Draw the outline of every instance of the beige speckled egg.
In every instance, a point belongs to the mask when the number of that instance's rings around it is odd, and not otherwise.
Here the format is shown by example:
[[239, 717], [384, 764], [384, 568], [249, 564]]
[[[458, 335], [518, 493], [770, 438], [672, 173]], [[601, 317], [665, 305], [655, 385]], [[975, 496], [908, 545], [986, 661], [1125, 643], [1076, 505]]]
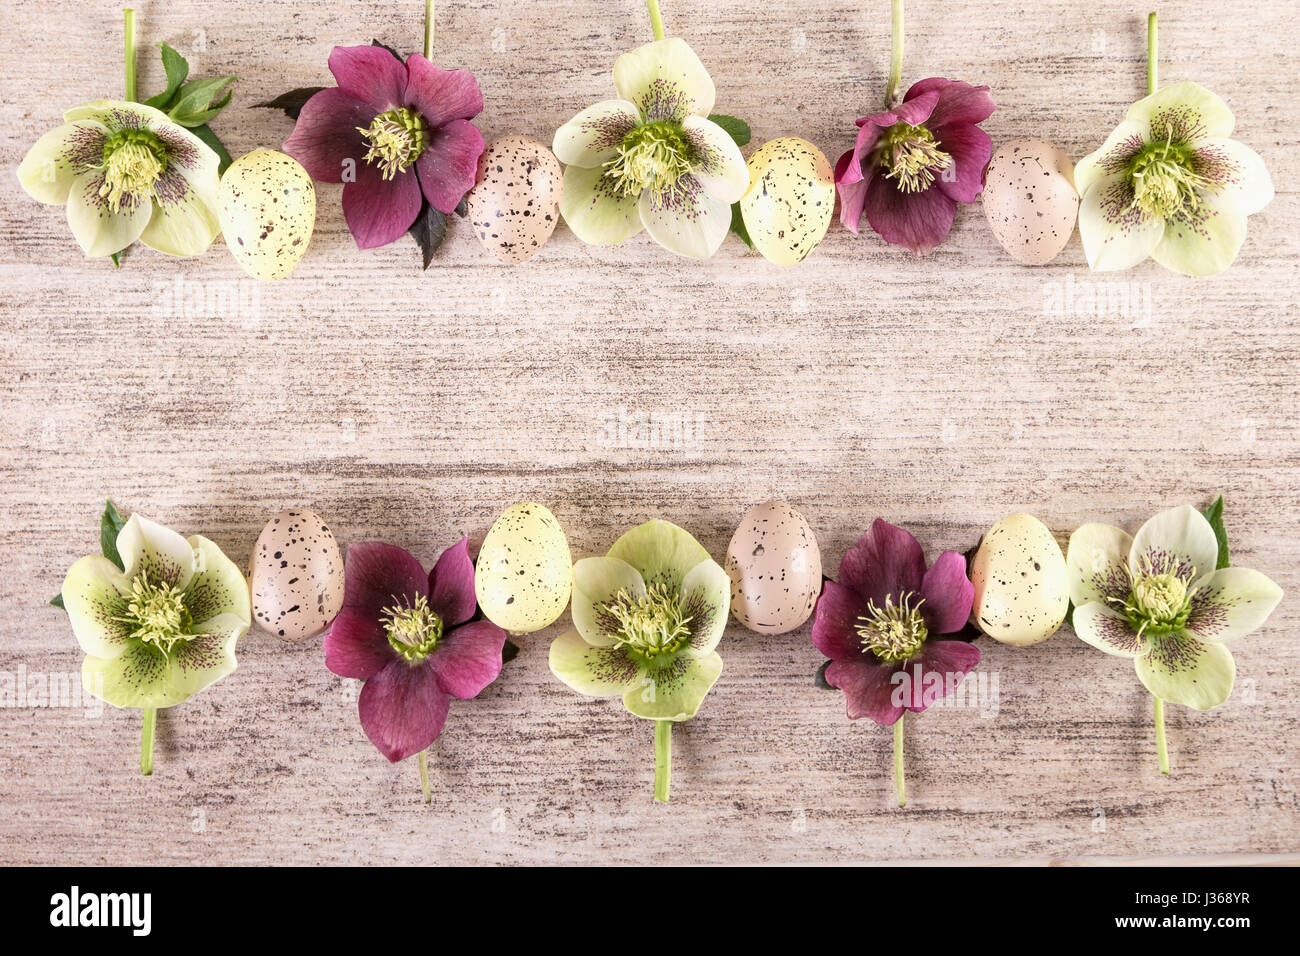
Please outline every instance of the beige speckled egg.
[[1015, 646], [1029, 646], [1043, 641], [1058, 630], [1067, 612], [1069, 597], [1069, 580], [1065, 558], [1051, 531], [1037, 519], [1027, 514], [1019, 513], [1004, 517], [991, 528], [979, 546], [970, 568], [970, 575], [974, 588], [973, 614], [979, 630], [1000, 642]]
[[994, 154], [986, 170], [982, 201], [986, 218], [995, 237], [1007, 252], [1024, 264], [1039, 265], [1052, 261], [1067, 245], [1074, 229], [1079, 207], [1079, 197], [1075, 188], [1073, 163], [1061, 149], [1042, 140], [1022, 139], [1005, 143]]
[[506, 263], [519, 263], [531, 258], [550, 238], [558, 222], [563, 176], [562, 168], [551, 150], [538, 141], [524, 135], [510, 135], [494, 141], [480, 157], [476, 184], [467, 197], [468, 216], [482, 245], [499, 260]]
[[751, 155], [748, 161], [750, 186], [739, 202], [745, 228], [756, 249], [771, 262], [785, 267], [801, 262], [821, 241], [830, 225], [834, 207], [835, 191], [832, 168], [826, 157], [816, 146], [798, 137], [782, 137], [767, 142]]
[[752, 631], [769, 634], [785, 633], [802, 625], [812, 613], [822, 587], [822, 567], [819, 548], [813, 531], [800, 512], [784, 502], [771, 501], [751, 507], [743, 517], [729, 544], [725, 568], [731, 580], [731, 612], [741, 624]]
[[344, 562], [338, 543], [325, 522], [311, 509], [280, 512], [267, 523], [256, 542], [250, 568], [253, 617], [259, 626], [289, 642], [297, 642], [321, 633], [331, 624], [344, 602]]
[[221, 178], [218, 190], [218, 217], [227, 246], [241, 267], [254, 278], [272, 281], [289, 275], [307, 250], [315, 226], [315, 190], [310, 176], [296, 160], [280, 151], [257, 149], [236, 159]]
[[529, 633], [547, 627], [557, 619], [568, 604], [572, 586], [572, 559], [566, 536], [558, 521], [548, 508], [540, 504], [526, 502], [512, 505], [492, 525], [479, 552], [475, 573], [475, 590], [480, 608], [489, 620], [512, 633]]

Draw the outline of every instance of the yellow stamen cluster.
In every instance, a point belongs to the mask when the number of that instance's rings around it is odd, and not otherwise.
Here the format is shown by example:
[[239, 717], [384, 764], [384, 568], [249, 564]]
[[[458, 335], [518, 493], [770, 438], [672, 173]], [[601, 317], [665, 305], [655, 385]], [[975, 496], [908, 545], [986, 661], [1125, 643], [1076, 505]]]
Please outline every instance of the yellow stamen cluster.
[[894, 663], [910, 659], [918, 652], [928, 636], [928, 630], [920, 609], [925, 599], [910, 592], [904, 592], [895, 600], [893, 595], [887, 596], [883, 607], [877, 607], [872, 601], [868, 601], [867, 614], [857, 618], [857, 631], [864, 653], [872, 653], [882, 661]]
[[167, 168], [166, 150], [153, 134], [145, 130], [123, 130], [110, 137], [104, 146], [104, 180], [99, 192], [114, 213], [118, 213], [124, 201], [134, 204], [153, 197], [155, 184]]
[[953, 157], [939, 148], [932, 133], [924, 127], [898, 123], [888, 129], [873, 151], [878, 164], [886, 170], [885, 177], [895, 180], [904, 193], [920, 192], [929, 188], [935, 180], [935, 175], [953, 164]]
[[616, 156], [604, 164], [605, 176], [612, 180], [617, 194], [634, 199], [647, 189], [658, 199], [675, 189], [679, 180], [691, 171], [690, 147], [680, 127], [672, 123], [660, 121], [639, 126], [627, 134], [620, 145]]
[[1169, 219], [1184, 211], [1193, 212], [1201, 205], [1203, 193], [1213, 188], [1213, 183], [1206, 177], [1197, 172], [1190, 152], [1167, 141], [1163, 143], [1151, 144], [1137, 159], [1132, 166], [1133, 204], [1147, 219]]
[[389, 110], [376, 116], [368, 128], [358, 127], [369, 148], [364, 157], [365, 161], [379, 166], [383, 179], [390, 180], [416, 162], [428, 146], [429, 136], [424, 118], [420, 114], [404, 107]]
[[131, 628], [131, 636], [144, 643], [154, 645], [166, 655], [178, 640], [188, 639], [188, 630], [192, 622], [181, 590], [168, 584], [151, 582], [144, 572], [133, 578], [131, 592], [127, 600], [126, 613], [115, 619]]
[[652, 659], [675, 655], [692, 636], [688, 625], [693, 618], [684, 612], [677, 595], [664, 585], [656, 584], [647, 589], [645, 595], [635, 596], [625, 589], [620, 589], [609, 602], [602, 604], [599, 609], [612, 623], [612, 629], [618, 646], [627, 648], [647, 659]]
[[406, 660], [413, 663], [423, 660], [433, 651], [443, 635], [443, 622], [439, 615], [431, 609], [425, 596], [416, 597], [410, 606], [403, 606], [397, 603], [381, 612], [390, 645]]

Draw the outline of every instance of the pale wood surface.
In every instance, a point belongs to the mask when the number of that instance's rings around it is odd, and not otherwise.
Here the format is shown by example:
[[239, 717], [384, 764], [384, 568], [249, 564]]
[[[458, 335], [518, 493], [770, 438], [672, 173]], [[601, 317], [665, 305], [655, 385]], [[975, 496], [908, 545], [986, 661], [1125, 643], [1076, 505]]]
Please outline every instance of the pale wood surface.
[[[121, 273], [82, 258], [58, 210], [29, 201], [12, 175], [26, 148], [72, 104], [121, 92], [119, 12], [115, 4], [19, 1], [0, 36], [0, 286], [3, 409], [0, 433], [0, 672], [75, 673], [82, 658], [62, 614], [45, 604], [73, 559], [94, 549], [104, 495], [187, 533], [202, 531], [243, 562], [265, 520], [280, 508], [314, 504], [346, 542], [385, 538], [430, 561], [461, 533], [478, 545], [496, 513], [517, 499], [547, 501], [566, 527], [576, 555], [602, 553], [622, 530], [657, 515], [689, 527], [719, 560], [745, 507], [773, 496], [795, 503], [818, 531], [827, 570], [877, 514], [913, 528], [929, 551], [968, 547], [1002, 514], [1029, 509], [1062, 534], [1088, 519], [1135, 526], [1159, 508], [1227, 493], [1235, 559], [1300, 590], [1296, 297], [1298, 13], [1290, 0], [1260, 0], [1225, 15], [1223, 4], [1162, 3], [1162, 80], [1194, 79], [1221, 93], [1236, 113], [1238, 136], [1265, 155], [1278, 190], [1227, 275], [1194, 283], [1149, 264], [1117, 277], [1150, 297], [1150, 314], [1047, 314], [1048, 297], [1091, 281], [1076, 237], [1056, 265], [1031, 271], [996, 247], [977, 205], [962, 210], [950, 240], [926, 261], [838, 227], [803, 266], [782, 272], [733, 241], [709, 264], [679, 261], [642, 237], [616, 249], [587, 249], [563, 228], [535, 261], [514, 270], [493, 264], [462, 223], [425, 275], [410, 242], [359, 254], [344, 228], [336, 187], [321, 187], [317, 235], [293, 278], [260, 288], [257, 314], [166, 317], [161, 290], [181, 281], [214, 289], [243, 275], [219, 242], [198, 262], [134, 253]], [[422, 806], [414, 763], [390, 767], [361, 734], [352, 688], [325, 670], [318, 641], [291, 648], [258, 631], [242, 639], [236, 674], [160, 719], [156, 776], [137, 775], [139, 714], [24, 707], [0, 711], [0, 862], [752, 862], [1280, 854], [1298, 852], [1299, 613], [1288, 598], [1267, 628], [1238, 645], [1239, 689], [1217, 713], [1169, 709], [1173, 777], [1157, 775], [1148, 701], [1129, 665], [1091, 650], [1066, 632], [1029, 651], [984, 642], [984, 670], [999, 677], [998, 716], [942, 707], [908, 722], [910, 808], [892, 809], [888, 729], [844, 719], [842, 697], [811, 686], [820, 659], [804, 629], [776, 639], [728, 629], [725, 673], [697, 718], [676, 732], [673, 803], [651, 803], [652, 729], [613, 703], [578, 698], [550, 676], [545, 652], [558, 627], [522, 640], [522, 654], [477, 701], [458, 703], [432, 756], [436, 802]], [[985, 125], [996, 141], [1038, 134], [1079, 157], [1099, 144], [1145, 87], [1143, 8], [1117, 0], [1007, 3], [911, 2], [905, 83], [934, 74], [991, 84], [1001, 108]], [[798, 132], [835, 158], [882, 96], [889, 49], [885, 2], [667, 2], [667, 28], [692, 42], [718, 83], [718, 109], [751, 119], [756, 141]], [[409, 51], [420, 44], [420, 3], [140, 2], [142, 92], [161, 83], [150, 45], [164, 39], [185, 51], [199, 74], [239, 73], [237, 99], [217, 127], [234, 153], [282, 142], [291, 121], [250, 105], [291, 87], [324, 84], [330, 46], [381, 39]], [[530, 133], [543, 139], [580, 108], [611, 95], [612, 58], [650, 36], [640, 2], [441, 2], [435, 60], [475, 69], [485, 91], [484, 134]], [[682, 448], [609, 448], [603, 425], [623, 409], [697, 421]]]

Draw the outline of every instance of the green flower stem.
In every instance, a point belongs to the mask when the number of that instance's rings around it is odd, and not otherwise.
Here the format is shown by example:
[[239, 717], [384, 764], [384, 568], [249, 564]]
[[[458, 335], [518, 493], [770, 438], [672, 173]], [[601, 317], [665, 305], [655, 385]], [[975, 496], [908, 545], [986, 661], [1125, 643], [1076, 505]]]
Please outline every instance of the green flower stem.
[[1148, 15], [1148, 24], [1147, 51], [1148, 55], [1147, 74], [1147, 89], [1148, 95], [1154, 94], [1158, 87], [1158, 34], [1157, 13], [1153, 11]]
[[142, 775], [149, 776], [153, 771], [153, 757], [157, 710], [153, 708], [144, 708], [143, 713], [143, 721], [141, 745], [140, 767]]
[[655, 772], [654, 799], [659, 802], [668, 802], [670, 794], [672, 720], [655, 720]]
[[906, 807], [905, 773], [904, 768], [904, 715], [900, 715], [894, 726], [894, 780], [899, 808]]
[[654, 39], [657, 41], [664, 39], [665, 34], [661, 14], [659, 8], [658, 0], [647, 0], [647, 5], [651, 21]]
[[904, 0], [892, 0], [892, 48], [890, 74], [885, 99], [885, 110], [891, 110], [896, 104], [901, 78], [904, 48]]
[[1170, 768], [1166, 740], [1164, 716], [1164, 701], [1160, 698], [1153, 695], [1154, 707], [1154, 718], [1157, 752], [1160, 772], [1165, 775], [1170, 775]]
[[418, 753], [417, 760], [424, 797], [425, 804], [431, 803], [431, 786], [428, 768], [427, 755], [427, 749]]
[[128, 8], [123, 10], [125, 46], [125, 97], [127, 101], [134, 102], [137, 98], [136, 61], [135, 10]]
[[425, 0], [425, 14], [423, 56], [427, 59], [431, 59], [434, 36], [434, 14], [435, 0]]

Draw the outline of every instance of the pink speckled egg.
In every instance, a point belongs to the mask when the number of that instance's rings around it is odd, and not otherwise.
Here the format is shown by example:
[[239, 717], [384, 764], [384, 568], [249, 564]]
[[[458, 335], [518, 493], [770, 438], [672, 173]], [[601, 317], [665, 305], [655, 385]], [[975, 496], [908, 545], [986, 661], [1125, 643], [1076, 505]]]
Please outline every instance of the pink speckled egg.
[[729, 545], [725, 568], [732, 582], [731, 612], [741, 624], [752, 631], [769, 634], [785, 633], [802, 625], [812, 613], [822, 586], [822, 566], [818, 544], [810, 526], [799, 512], [785, 502], [771, 501], [753, 507], [746, 512]]
[[258, 626], [289, 642], [297, 642], [321, 633], [329, 626], [342, 607], [344, 599], [344, 562], [338, 543], [325, 522], [312, 510], [294, 510], [278, 513], [266, 525], [256, 542], [250, 568], [253, 615]]
[[994, 154], [986, 170], [982, 202], [987, 221], [995, 237], [1007, 252], [1022, 263], [1030, 265], [1046, 264], [1056, 258], [1068, 243], [1075, 226], [1080, 200], [1074, 186], [1074, 164], [1060, 148], [1041, 140], [1022, 139], [1005, 143]]
[[494, 141], [480, 156], [477, 183], [467, 197], [468, 216], [481, 243], [495, 258], [506, 263], [520, 263], [532, 257], [549, 239], [559, 221], [563, 174], [560, 164], [549, 148], [528, 136], [510, 135]]

